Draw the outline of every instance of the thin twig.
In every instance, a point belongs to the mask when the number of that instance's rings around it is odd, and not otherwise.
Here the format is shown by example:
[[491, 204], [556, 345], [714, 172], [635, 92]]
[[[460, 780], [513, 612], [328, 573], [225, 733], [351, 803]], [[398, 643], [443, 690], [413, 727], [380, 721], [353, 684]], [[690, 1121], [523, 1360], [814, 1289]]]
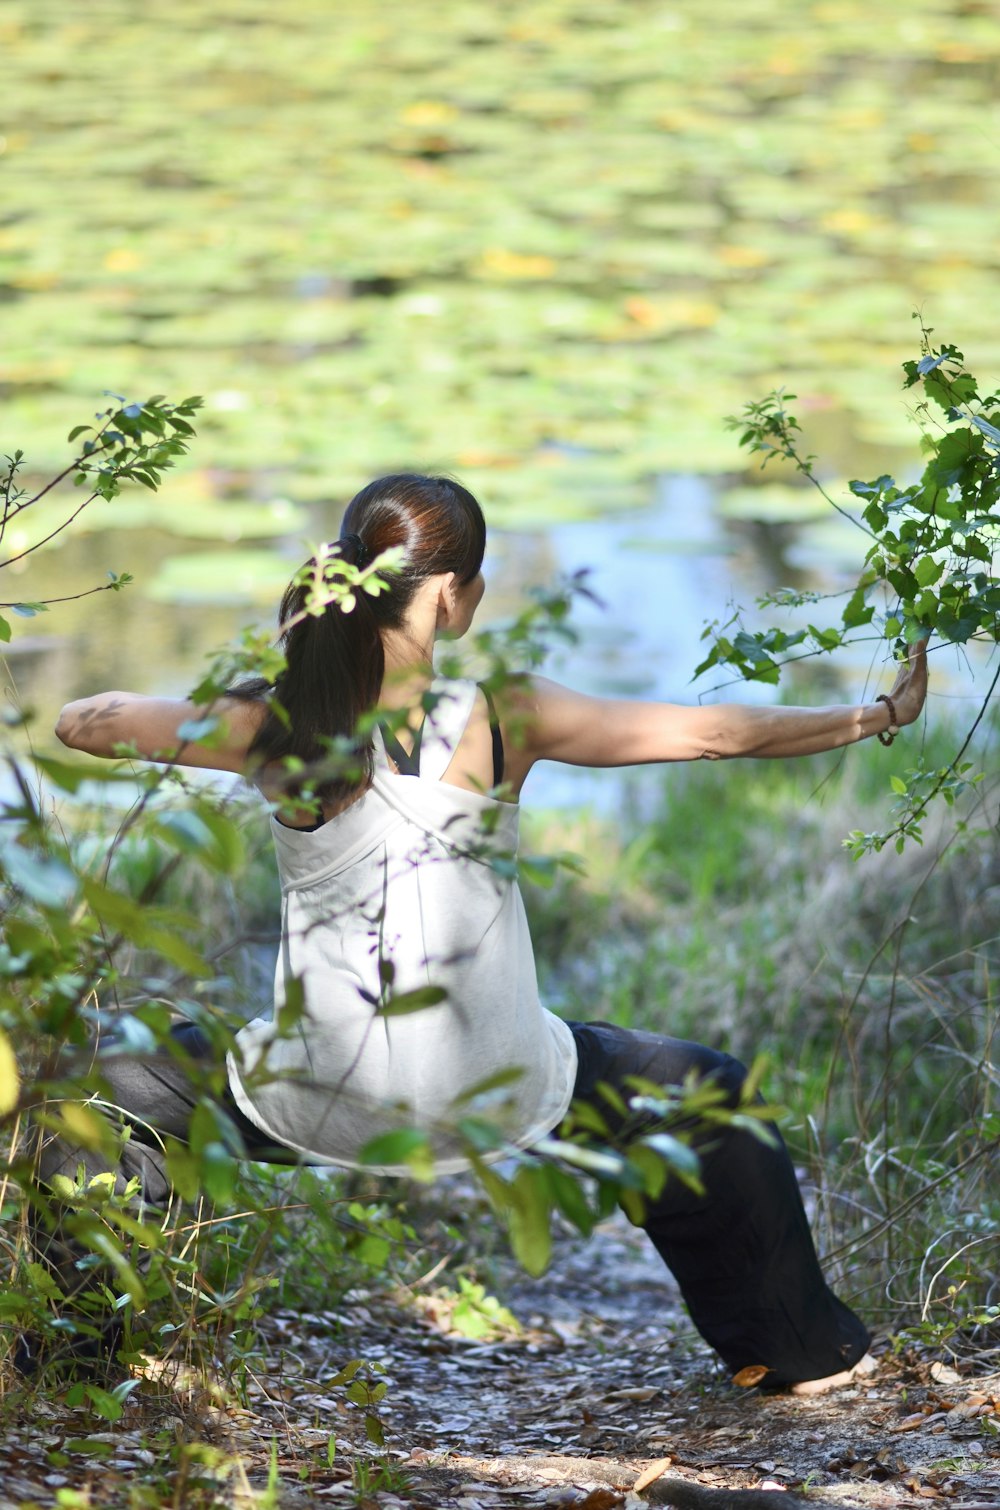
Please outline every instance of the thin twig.
[[[45, 606], [78, 600], [100, 592], [120, 590], [122, 584], [118, 582], [109, 582], [73, 595], [31, 601]], [[0, 608], [17, 608], [23, 600], [19, 600], [7, 602], [0, 602]], [[11, 564], [7, 561], [4, 565]]]
[[24, 559], [42, 546], [48, 543], [69, 526], [78, 516], [86, 506], [98, 496], [96, 489], [92, 494], [88, 496], [64, 522], [44, 538], [20, 553], [0, 563], [0, 570]]

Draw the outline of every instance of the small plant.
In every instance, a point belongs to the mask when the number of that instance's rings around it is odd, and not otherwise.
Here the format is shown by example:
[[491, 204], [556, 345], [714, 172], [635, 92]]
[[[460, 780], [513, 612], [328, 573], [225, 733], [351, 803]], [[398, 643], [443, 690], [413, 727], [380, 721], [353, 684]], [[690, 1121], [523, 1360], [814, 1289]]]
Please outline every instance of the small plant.
[[361, 1359], [355, 1359], [348, 1363], [328, 1382], [330, 1387], [344, 1387], [346, 1400], [363, 1411], [366, 1436], [375, 1447], [384, 1447], [384, 1430], [377, 1408], [385, 1396], [388, 1386], [379, 1376], [385, 1372], [383, 1365]]
[[359, 1459], [352, 1466], [352, 1483], [355, 1494], [355, 1503], [360, 1504], [370, 1501], [372, 1497], [381, 1493], [401, 1495], [406, 1493], [411, 1483], [412, 1475], [389, 1457], [374, 1459]]

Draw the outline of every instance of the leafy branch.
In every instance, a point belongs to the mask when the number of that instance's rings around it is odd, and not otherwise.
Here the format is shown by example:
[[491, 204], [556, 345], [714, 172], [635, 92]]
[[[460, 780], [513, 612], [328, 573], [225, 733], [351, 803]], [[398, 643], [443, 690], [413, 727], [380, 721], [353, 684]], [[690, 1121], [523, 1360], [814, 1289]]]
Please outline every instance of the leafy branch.
[[[963, 353], [952, 345], [932, 346], [932, 330], [921, 323], [920, 357], [903, 364], [904, 388], [923, 390], [914, 412], [921, 429], [920, 449], [926, 459], [920, 480], [903, 486], [886, 473], [871, 481], [855, 480], [848, 485], [861, 515], [834, 499], [814, 474], [815, 457], [804, 453], [800, 442], [801, 428], [787, 404], [796, 396], [779, 390], [746, 405], [741, 415], [727, 421], [749, 453], [788, 461], [815, 486], [830, 505], [870, 539], [861, 574], [841, 612], [839, 625], [746, 630], [738, 610], [725, 622], [709, 622], [702, 636], [711, 646], [695, 672], [696, 677], [716, 666], [730, 666], [741, 678], [777, 684], [794, 648], [809, 645], [806, 655], [825, 654], [859, 639], [858, 631], [872, 624], [898, 659], [905, 659], [910, 645], [935, 633], [951, 645], [1000, 640], [1000, 582], [996, 576], [997, 504], [1000, 497], [1000, 390], [983, 394], [975, 377], [965, 369]], [[921, 823], [932, 800], [942, 795], [948, 802], [973, 781], [961, 759], [996, 690], [995, 678], [972, 729], [952, 763], [934, 773], [917, 769], [895, 787], [901, 798], [899, 821], [886, 833], [852, 834], [846, 843], [856, 857], [894, 840], [900, 849], [908, 838], [921, 842]], [[818, 594], [783, 589], [760, 600], [759, 606], [803, 607], [818, 601]], [[881, 588], [889, 606], [878, 616], [873, 596]]]
[[[0, 569], [16, 564], [61, 534], [98, 496], [109, 501], [118, 496], [123, 483], [136, 482], [154, 491], [160, 484], [163, 472], [188, 450], [187, 441], [196, 433], [190, 421], [203, 401], [194, 395], [174, 405], [158, 394], [141, 403], [128, 403], [117, 394], [118, 405], [95, 415], [95, 425], [77, 425], [67, 435], [71, 444], [87, 434], [73, 460], [32, 496], [17, 480], [24, 464], [24, 453], [19, 450], [5, 457], [7, 469], [0, 479], [0, 543], [9, 523], [40, 502], [72, 474], [76, 488], [90, 487], [88, 492], [60, 523], [31, 545], [0, 562]], [[128, 573], [109, 573], [109, 582], [68, 597], [28, 602], [1, 602], [0, 606], [27, 618], [45, 610], [50, 603], [74, 600], [101, 591], [118, 591], [133, 579]], [[0, 615], [0, 641], [7, 642], [12, 637], [9, 620]]]

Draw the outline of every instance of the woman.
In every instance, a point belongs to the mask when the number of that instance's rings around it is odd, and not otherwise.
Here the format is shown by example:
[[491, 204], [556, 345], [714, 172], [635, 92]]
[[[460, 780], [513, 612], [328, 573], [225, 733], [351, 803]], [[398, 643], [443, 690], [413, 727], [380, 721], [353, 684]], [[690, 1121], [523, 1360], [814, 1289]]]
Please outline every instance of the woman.
[[[746, 1070], [728, 1056], [691, 1043], [606, 1025], [563, 1022], [540, 1007], [525, 914], [509, 862], [517, 842], [518, 795], [535, 762], [546, 759], [597, 767], [684, 760], [810, 755], [875, 735], [887, 739], [919, 715], [927, 686], [923, 645], [915, 649], [890, 693], [864, 705], [814, 708], [672, 705], [595, 700], [532, 676], [507, 688], [496, 714], [477, 685], [433, 678], [435, 637], [467, 632], [483, 594], [484, 520], [476, 499], [454, 481], [406, 474], [379, 479], [361, 491], [348, 507], [336, 552], [361, 570], [388, 548], [401, 547], [403, 564], [382, 594], [357, 593], [352, 611], [307, 612], [307, 588], [293, 583], [280, 607], [286, 667], [273, 689], [262, 683], [237, 688], [212, 709], [220, 724], [210, 745], [184, 743], [183, 725], [205, 712], [189, 703], [112, 692], [70, 703], [56, 730], [69, 746], [110, 757], [125, 743], [147, 758], [249, 773], [267, 795], [280, 799], [272, 824], [284, 897], [275, 1011], [242, 1029], [227, 1066], [232, 1110], [250, 1157], [289, 1156], [356, 1166], [367, 1145], [398, 1128], [429, 1128], [440, 1170], [463, 1163], [454, 1124], [477, 1087], [516, 1068], [494, 1113], [512, 1141], [526, 1148], [559, 1124], [574, 1097], [608, 1108], [597, 1087], [637, 1075], [665, 1086], [708, 1075], [737, 1103]], [[695, 1324], [732, 1370], [763, 1364], [770, 1383], [807, 1391], [846, 1381], [866, 1360], [868, 1331], [823, 1282], [788, 1154], [741, 1129], [728, 1129], [700, 1142], [704, 1196], [673, 1179], [647, 1207], [645, 1228], [679, 1282]], [[154, 1205], [169, 1195], [162, 1161], [141, 1127], [184, 1138], [194, 1098], [179, 1059], [166, 1055], [151, 1061], [114, 1055], [101, 1063], [114, 1100], [140, 1129], [123, 1149], [122, 1179], [137, 1173]], [[81, 1153], [54, 1145], [43, 1159], [42, 1174], [75, 1167]], [[204, 1036], [189, 1023], [174, 1030], [189, 1054], [208, 1053]], [[365, 717], [377, 705], [398, 714], [365, 736]], [[331, 762], [331, 740], [350, 752], [347, 765]], [[289, 790], [287, 757], [297, 773]]]

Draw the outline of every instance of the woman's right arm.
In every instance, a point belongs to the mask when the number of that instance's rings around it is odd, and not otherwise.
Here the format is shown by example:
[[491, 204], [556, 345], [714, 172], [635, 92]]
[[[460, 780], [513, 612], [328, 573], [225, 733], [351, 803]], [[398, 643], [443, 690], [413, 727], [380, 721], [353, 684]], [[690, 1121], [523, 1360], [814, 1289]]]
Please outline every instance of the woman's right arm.
[[[689, 706], [592, 698], [539, 678], [532, 678], [511, 706], [522, 733], [512, 744], [508, 778], [519, 785], [535, 760], [546, 759], [593, 767], [740, 757], [795, 758], [838, 748], [885, 731], [891, 722], [888, 704], [877, 699], [864, 704], [801, 707], [726, 703]], [[927, 682], [925, 643], [913, 645], [907, 662], [900, 666], [890, 694], [900, 727], [916, 720], [923, 706]]]
[[[115, 758], [127, 753], [142, 759], [194, 767], [242, 772], [246, 766], [249, 748], [265, 712], [263, 701], [227, 697], [205, 706], [187, 700], [150, 697], [119, 691], [110, 691], [68, 703], [60, 713], [54, 732], [66, 746], [97, 756]], [[185, 725], [198, 724], [214, 719], [217, 727], [199, 740], [183, 732]]]

